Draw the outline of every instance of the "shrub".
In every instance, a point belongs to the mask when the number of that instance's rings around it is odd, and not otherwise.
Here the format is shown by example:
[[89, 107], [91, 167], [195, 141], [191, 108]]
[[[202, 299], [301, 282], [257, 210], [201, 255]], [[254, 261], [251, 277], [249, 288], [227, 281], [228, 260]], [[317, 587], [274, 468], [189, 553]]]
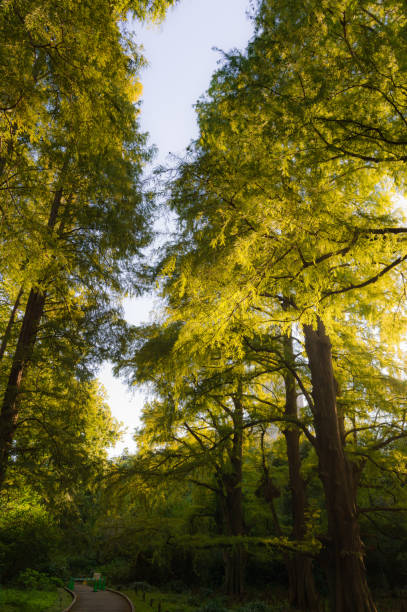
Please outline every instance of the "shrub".
[[21, 591], [14, 589], [2, 589], [0, 592], [0, 608], [2, 612], [43, 612], [58, 603], [56, 592], [32, 591]]
[[52, 577], [45, 573], [32, 569], [26, 569], [19, 573], [17, 580], [17, 584], [24, 589], [29, 590], [38, 590], [42, 591], [53, 590], [57, 586], [63, 586], [63, 582], [60, 578]]

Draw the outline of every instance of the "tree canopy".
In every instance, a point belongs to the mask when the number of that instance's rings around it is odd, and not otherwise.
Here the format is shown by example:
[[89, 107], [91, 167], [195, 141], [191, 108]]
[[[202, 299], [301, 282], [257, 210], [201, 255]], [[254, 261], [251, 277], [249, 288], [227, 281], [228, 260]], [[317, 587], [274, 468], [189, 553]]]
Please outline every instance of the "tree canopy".
[[[141, 52], [124, 24], [129, 13], [139, 19], [162, 19], [171, 1], [30, 3], [9, 0], [0, 10], [1, 131], [0, 378], [2, 401], [0, 424], [0, 503], [10, 518], [0, 520], [0, 566], [7, 579], [16, 560], [22, 572], [21, 549], [30, 532], [53, 534], [39, 561], [27, 560], [33, 569], [101, 567], [120, 585], [143, 580], [163, 584], [179, 579], [189, 586], [222, 589], [235, 607], [255, 589], [271, 601], [270, 589], [292, 609], [373, 612], [385, 609], [381, 590], [399, 598], [405, 575], [406, 486], [406, 368], [405, 364], [407, 227], [404, 199], [406, 148], [406, 6], [399, 0], [322, 1], [259, 0], [253, 4], [254, 33], [245, 50], [225, 52], [206, 93], [196, 104], [199, 134], [173, 168], [156, 168], [154, 189], [145, 186], [144, 167], [153, 157], [138, 126]], [[149, 392], [135, 438], [137, 451], [109, 460], [105, 449], [118, 438], [120, 426], [112, 417], [94, 372], [104, 359], [114, 360], [116, 373]], [[119, 301], [127, 294], [139, 294], [154, 287], [160, 301], [154, 323], [134, 327], [127, 324]], [[171, 213], [175, 230], [146, 257], [156, 211]], [[32, 495], [33, 510], [20, 527], [17, 520]], [[73, 535], [66, 556], [57, 554], [69, 528]]]

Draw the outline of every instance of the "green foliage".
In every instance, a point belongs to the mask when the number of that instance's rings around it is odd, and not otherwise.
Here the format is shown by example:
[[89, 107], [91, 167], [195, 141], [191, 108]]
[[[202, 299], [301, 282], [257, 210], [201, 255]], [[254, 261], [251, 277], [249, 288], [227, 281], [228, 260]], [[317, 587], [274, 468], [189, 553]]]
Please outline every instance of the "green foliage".
[[60, 612], [63, 608], [68, 606], [72, 599], [66, 592], [61, 589], [59, 591], [53, 590], [47, 592], [43, 590], [25, 590], [23, 591], [15, 589], [0, 589], [0, 603], [4, 612]]
[[[80, 2], [30, 2], [10, 0], [2, 5], [0, 16], [0, 34], [3, 42], [0, 54], [0, 160], [2, 225], [0, 267], [1, 288], [0, 327], [1, 341], [0, 388], [2, 396], [0, 449], [2, 481], [14, 442], [21, 409], [28, 406], [19, 397], [23, 390], [35, 412], [21, 421], [27, 425], [34, 422], [49, 440], [49, 427], [39, 409], [48, 393], [54, 392], [59, 372], [70, 372], [71, 382], [91, 378], [101, 361], [110, 357], [115, 334], [125, 327], [120, 300], [125, 295], [139, 291], [143, 282], [142, 251], [152, 237], [147, 217], [151, 214], [150, 200], [141, 193], [141, 176], [144, 164], [152, 155], [138, 126], [139, 71], [144, 62], [134, 39], [122, 24], [128, 10], [141, 19], [159, 19], [174, 2], [170, 0], [115, 2], [100, 0], [91, 8]], [[39, 383], [47, 366], [46, 384], [43, 389]], [[31, 368], [31, 380], [27, 380], [28, 364]]]
[[[27, 568], [32, 568], [38, 571], [50, 573], [52, 560], [58, 555], [58, 549], [62, 544], [62, 534], [56, 522], [44, 504], [36, 494], [26, 486], [19, 494], [7, 500], [2, 496], [1, 503], [0, 538], [0, 564], [2, 580], [7, 583], [14, 579]], [[28, 541], [31, 546], [26, 546]]]
[[[401, 343], [407, 324], [405, 305], [405, 212], [395, 205], [395, 197], [405, 182], [405, 130], [403, 85], [406, 65], [400, 42], [405, 33], [406, 9], [400, 2], [305, 2], [259, 1], [256, 33], [245, 52], [226, 53], [207, 94], [197, 105], [200, 134], [165, 186], [168, 208], [178, 217], [178, 232], [169, 239], [156, 276], [165, 307], [160, 323], [134, 330], [124, 343], [119, 365], [133, 382], [148, 383], [155, 396], [144, 408], [143, 425], [137, 436], [139, 451], [128, 471], [148, 498], [150, 483], [185, 481], [184, 501], [192, 500], [189, 523], [164, 521], [159, 528], [179, 545], [196, 549], [219, 545], [226, 551], [232, 534], [222, 534], [219, 507], [234, 471], [233, 441], [243, 431], [243, 477], [235, 487], [244, 491], [245, 533], [239, 543], [252, 554], [250, 542], [256, 541], [316, 556], [327, 547], [328, 501], [318, 480], [326, 468], [320, 449], [321, 414], [315, 404], [315, 387], [304, 346], [303, 326], [323, 320], [333, 347], [333, 364], [337, 399], [333, 420], [347, 468], [353, 474], [361, 527], [368, 540], [372, 525], [405, 510], [405, 352]], [[310, 503], [304, 517], [301, 543], [294, 540], [283, 435], [297, 432]], [[297, 417], [286, 418], [288, 372], [294, 379], [295, 392], [303, 398]], [[243, 418], [238, 426], [232, 408], [237, 396], [243, 404]], [[293, 334], [293, 357], [288, 359], [281, 338]], [[206, 498], [193, 489], [205, 488]], [[268, 503], [258, 501], [262, 491]], [[194, 517], [202, 516], [198, 529]]]
[[146, 590], [146, 596], [144, 601], [142, 594], [139, 588], [137, 592], [133, 591], [125, 591], [126, 595], [131, 599], [136, 609], [142, 612], [151, 612], [151, 607], [148, 602], [153, 598], [155, 608], [161, 601], [161, 608], [170, 612], [191, 612], [197, 608], [197, 606], [190, 603], [190, 595], [187, 591], [180, 593], [175, 593], [165, 589], [159, 590], [152, 588]]
[[17, 585], [21, 588], [30, 590], [49, 591], [56, 586], [63, 586], [63, 581], [57, 577], [48, 575], [48, 574], [31, 569], [27, 569], [19, 573], [17, 580]]
[[[142, 170], [152, 155], [138, 126], [139, 72], [144, 60], [124, 25], [127, 16], [159, 21], [175, 0], [97, 0], [91, 8], [78, 0], [35, 2], [6, 0], [0, 14], [0, 161], [2, 233], [0, 239], [0, 329], [4, 347], [0, 360], [0, 388], [7, 397], [10, 370], [22, 361], [7, 481], [0, 499], [0, 569], [4, 580], [18, 579], [32, 594], [3, 590], [3, 605], [31, 612], [58, 577], [97, 568], [112, 582], [142, 588], [168, 611], [222, 612], [232, 608], [215, 593], [162, 593], [144, 583], [220, 587], [220, 566], [240, 562], [254, 583], [284, 582], [290, 561], [312, 558], [320, 578], [329, 546], [329, 514], [321, 480], [324, 471], [315, 388], [304, 343], [304, 327], [322, 320], [329, 334], [336, 389], [334, 426], [357, 496], [352, 502], [366, 546], [367, 567], [373, 582], [394, 591], [407, 577], [406, 475], [407, 471], [405, 331], [406, 213], [394, 203], [406, 185], [406, 6], [398, 0], [349, 2], [258, 0], [255, 11], [256, 32], [245, 51], [225, 54], [207, 93], [196, 105], [200, 132], [166, 185], [167, 207], [179, 223], [151, 270], [143, 262], [143, 249], [151, 241], [151, 194], [142, 194]], [[152, 394], [143, 411], [135, 455], [108, 461], [105, 449], [120, 436], [94, 373], [100, 361], [112, 357], [131, 384], [147, 385]], [[164, 304], [156, 323], [130, 329], [123, 319], [120, 298], [140, 291], [153, 276]], [[43, 296], [43, 307], [21, 360], [17, 340], [32, 290]], [[256, 599], [232, 609], [248, 612], [284, 609], [280, 594], [270, 606]], [[294, 505], [293, 464], [303, 485], [302, 515]], [[137, 593], [131, 593], [140, 611], [150, 609]], [[290, 391], [300, 402], [288, 413]], [[297, 445], [294, 460], [289, 435]]]
[[117, 556], [110, 561], [99, 566], [98, 567], [98, 571], [100, 571], [103, 576], [106, 576], [107, 580], [110, 584], [118, 585], [129, 584], [132, 578], [132, 574], [131, 561], [127, 558], [121, 558]]
[[[146, 216], [150, 208], [140, 189], [142, 168], [151, 155], [138, 126], [139, 70], [144, 61], [133, 37], [126, 31], [125, 20], [132, 13], [139, 19], [161, 19], [173, 0], [98, 1], [90, 7], [80, 1], [42, 2], [11, 0], [2, 4], [0, 15], [0, 164], [2, 221], [0, 267], [0, 391], [3, 398], [0, 421], [2, 474], [9, 463], [6, 483], [0, 499], [0, 567], [4, 580], [19, 572], [33, 586], [45, 587], [36, 571], [67, 576], [69, 563], [89, 566], [89, 556], [74, 561], [75, 544], [79, 555], [92, 537], [92, 499], [107, 468], [107, 448], [117, 440], [120, 426], [111, 416], [102, 388], [94, 379], [95, 369], [111, 354], [115, 336], [126, 326], [119, 301], [124, 294], [137, 291], [142, 281], [141, 268], [136, 262], [151, 237]], [[42, 304], [34, 319], [29, 311], [31, 294], [41, 294]], [[7, 399], [10, 388], [16, 395], [12, 419]], [[32, 335], [21, 344], [19, 338], [28, 324]], [[10, 371], [20, 369], [16, 385], [10, 382]]]

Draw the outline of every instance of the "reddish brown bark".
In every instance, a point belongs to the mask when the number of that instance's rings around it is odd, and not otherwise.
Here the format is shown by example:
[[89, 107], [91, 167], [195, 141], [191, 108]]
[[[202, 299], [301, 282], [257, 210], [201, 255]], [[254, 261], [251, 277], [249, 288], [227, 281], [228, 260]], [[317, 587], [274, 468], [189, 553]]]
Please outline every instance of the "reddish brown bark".
[[21, 298], [23, 294], [23, 288], [21, 288], [18, 294], [12, 309], [6, 328], [5, 333], [4, 333], [0, 347], [0, 362], [3, 357], [11, 336], [12, 328], [15, 320], [16, 314], [20, 304]]
[[304, 326], [305, 345], [311, 371], [314, 423], [320, 476], [324, 489], [328, 520], [328, 534], [330, 547], [332, 592], [332, 601], [334, 612], [377, 612], [367, 584], [364, 560], [364, 550], [358, 522], [356, 501], [357, 485], [353, 467], [344, 452], [336, 403], [336, 387], [333, 370], [330, 340], [326, 333], [323, 323], [319, 318], [316, 330], [308, 325]]
[[[299, 447], [300, 433], [298, 428], [289, 427], [284, 432], [286, 441], [289, 475], [289, 483], [291, 491], [293, 523], [292, 536], [295, 541], [302, 541], [306, 535], [306, 525], [305, 514], [307, 505], [306, 494], [306, 487], [301, 472], [300, 445]], [[292, 606], [301, 610], [316, 611], [320, 610], [320, 600], [315, 585], [312, 569], [312, 559], [304, 554], [297, 553], [287, 561], [289, 577], [289, 599]], [[298, 419], [298, 414], [296, 383], [291, 369], [287, 369], [284, 375], [285, 389], [285, 415], [290, 419]], [[294, 363], [292, 337], [285, 336], [283, 340], [285, 362], [292, 367]]]
[[0, 488], [3, 483], [6, 473], [14, 435], [17, 426], [18, 416], [18, 407], [17, 400], [20, 390], [21, 384], [26, 367], [31, 358], [36, 338], [39, 323], [43, 313], [45, 299], [45, 295], [39, 291], [31, 290], [28, 299], [20, 333], [15, 351], [11, 369], [4, 396], [0, 416]]
[[[235, 408], [232, 414], [234, 431], [229, 456], [231, 470], [219, 475], [221, 494], [221, 503], [224, 533], [229, 536], [241, 536], [244, 532], [244, 522], [242, 488], [242, 463], [243, 441], [243, 408], [239, 397], [233, 399]], [[241, 544], [237, 544], [223, 551], [225, 570], [225, 589], [229, 596], [239, 597], [243, 594], [244, 586], [244, 575], [245, 555]]]
[[[32, 288], [29, 294], [22, 323], [13, 358], [10, 372], [3, 398], [0, 414], [0, 488], [2, 487], [6, 474], [18, 421], [19, 411], [18, 403], [22, 382], [28, 365], [31, 360], [37, 336], [38, 329], [44, 310], [46, 295], [42, 290]], [[55, 226], [62, 197], [62, 189], [55, 192], [47, 225], [48, 229], [52, 232]]]

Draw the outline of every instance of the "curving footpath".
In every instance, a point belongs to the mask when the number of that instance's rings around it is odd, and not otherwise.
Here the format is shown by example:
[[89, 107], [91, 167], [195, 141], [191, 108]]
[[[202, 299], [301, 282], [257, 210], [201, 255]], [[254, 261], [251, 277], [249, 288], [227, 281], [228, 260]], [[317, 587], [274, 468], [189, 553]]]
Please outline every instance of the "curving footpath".
[[93, 588], [81, 584], [77, 584], [74, 591], [77, 599], [71, 609], [74, 612], [135, 612], [132, 604], [128, 601], [126, 597], [115, 592], [111, 591], [103, 591], [93, 592]]

